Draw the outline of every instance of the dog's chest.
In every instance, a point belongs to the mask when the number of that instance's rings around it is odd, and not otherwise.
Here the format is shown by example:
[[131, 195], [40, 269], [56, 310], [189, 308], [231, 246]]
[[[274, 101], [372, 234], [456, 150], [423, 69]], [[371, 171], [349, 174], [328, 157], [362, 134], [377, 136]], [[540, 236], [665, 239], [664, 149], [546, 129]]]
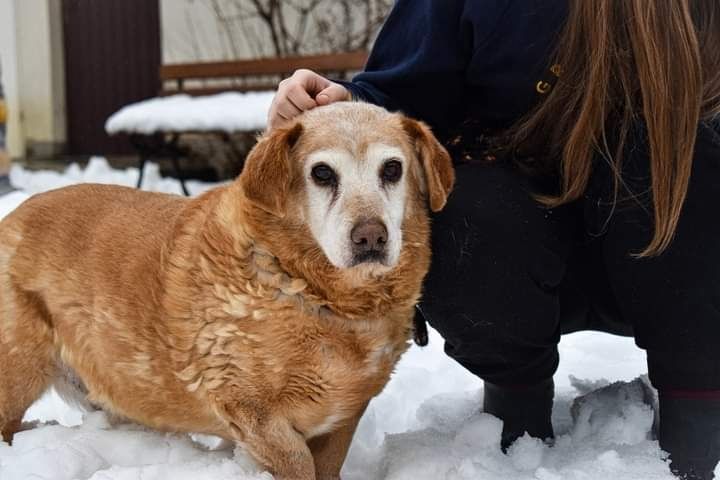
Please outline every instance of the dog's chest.
[[330, 432], [363, 409], [364, 405], [381, 391], [388, 380], [393, 367], [407, 347], [407, 342], [383, 326], [375, 328], [363, 328], [358, 331], [337, 330], [329, 329], [312, 336], [315, 343], [312, 348], [302, 351], [286, 368], [278, 382], [278, 397], [286, 400], [285, 407], [295, 426], [309, 438]]
[[407, 341], [403, 334], [383, 320], [359, 320], [347, 321], [342, 319], [335, 321], [290, 317], [281, 321], [282, 325], [267, 329], [275, 333], [265, 336], [265, 345], [272, 346], [256, 356], [263, 358], [264, 364], [270, 366], [276, 375], [276, 385], [279, 390], [295, 390], [311, 392], [321, 397], [330, 397], [336, 392], [351, 392], [368, 388], [372, 389], [375, 384], [385, 382], [401, 353], [406, 349]]
[[383, 320], [369, 320], [360, 324], [299, 314], [295, 309], [262, 312], [242, 321], [229, 318], [206, 325], [196, 336], [194, 360], [176, 376], [184, 382], [186, 390], [200, 393], [204, 391], [214, 398], [239, 398], [266, 406], [282, 415], [292, 417], [299, 430], [309, 437], [330, 431], [338, 424], [356, 414], [369, 399], [378, 394], [387, 381], [394, 365], [408, 344], [405, 331]]

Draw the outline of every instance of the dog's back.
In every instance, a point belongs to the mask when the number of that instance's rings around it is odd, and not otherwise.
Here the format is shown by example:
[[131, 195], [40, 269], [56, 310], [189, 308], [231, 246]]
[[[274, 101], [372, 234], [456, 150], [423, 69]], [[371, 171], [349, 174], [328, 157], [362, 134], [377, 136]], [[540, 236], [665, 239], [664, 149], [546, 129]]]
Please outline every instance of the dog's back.
[[73, 305], [63, 305], [67, 298], [92, 298], [95, 292], [119, 293], [118, 298], [131, 296], [142, 302], [149, 301], [148, 280], [155, 277], [160, 266], [159, 257], [176, 223], [188, 201], [180, 197], [138, 191], [122, 187], [90, 184], [65, 188], [32, 197], [0, 223], [0, 277], [4, 282], [13, 281], [13, 287], [27, 294], [40, 295], [48, 304], [49, 311], [57, 312]]
[[[133, 325], [112, 324], [120, 319], [135, 320], [146, 311], [151, 311], [158, 298], [160, 261], [169, 238], [189, 201], [180, 197], [136, 191], [132, 189], [106, 185], [82, 185], [65, 188], [34, 196], [0, 222], [0, 343], [13, 346], [2, 350], [2, 365], [25, 382], [12, 390], [10, 381], [0, 389], [0, 423], [6, 439], [17, 425], [29, 404], [61, 374], [64, 355], [83, 355], [82, 364], [92, 368], [100, 364], [118, 364], [130, 349], [124, 349], [118, 338], [126, 328], [148, 328], [138, 321]], [[113, 336], [115, 340], [104, 347], [96, 342], [85, 342], [89, 331], [96, 338]], [[143, 338], [134, 333], [131, 338]]]

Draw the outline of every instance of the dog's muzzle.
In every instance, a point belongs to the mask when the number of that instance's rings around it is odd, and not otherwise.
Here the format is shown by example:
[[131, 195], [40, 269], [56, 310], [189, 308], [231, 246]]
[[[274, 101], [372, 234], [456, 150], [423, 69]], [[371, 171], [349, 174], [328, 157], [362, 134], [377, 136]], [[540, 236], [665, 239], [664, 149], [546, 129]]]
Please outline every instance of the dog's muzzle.
[[383, 222], [377, 219], [373, 219], [360, 222], [354, 226], [350, 234], [352, 247], [353, 263], [355, 265], [362, 263], [375, 262], [383, 263], [387, 258], [386, 247], [388, 239], [388, 232], [386, 227]]

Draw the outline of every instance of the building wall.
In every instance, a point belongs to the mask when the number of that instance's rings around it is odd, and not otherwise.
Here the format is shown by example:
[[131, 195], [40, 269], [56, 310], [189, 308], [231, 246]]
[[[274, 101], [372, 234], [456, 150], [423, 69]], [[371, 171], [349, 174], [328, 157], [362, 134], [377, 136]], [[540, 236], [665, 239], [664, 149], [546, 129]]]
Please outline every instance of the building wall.
[[[214, 0], [161, 0], [162, 47], [164, 64], [204, 61], [214, 61], [245, 58], [252, 58], [255, 54], [247, 42], [231, 41], [226, 33], [218, 23], [213, 7]], [[233, 0], [217, 0], [216, 4], [221, 8], [228, 9]]]
[[61, 3], [56, 0], [14, 0], [15, 9], [18, 88], [17, 93], [21, 111], [22, 130], [28, 154], [35, 156], [50, 156], [61, 151], [66, 137], [62, 26]]
[[[162, 50], [162, 60], [164, 64], [222, 60], [232, 58], [232, 50], [227, 40], [218, 29], [212, 6], [210, 1], [178, 0], [161, 0]], [[252, 54], [247, 46], [239, 45], [241, 57], [249, 58]]]
[[8, 111], [7, 130], [7, 147], [11, 157], [19, 157], [24, 155], [23, 135], [21, 130], [20, 113], [18, 93], [17, 60], [16, 45], [15, 10], [13, 1], [0, 0], [0, 65], [1, 75], [0, 80], [3, 86]]
[[60, 0], [0, 0], [0, 61], [2, 65], [2, 80], [9, 112], [8, 127], [8, 146], [12, 158], [28, 155], [49, 156], [61, 151], [66, 137], [65, 117], [62, 27], [61, 5]]
[[[277, 56], [268, 27], [254, 15], [250, 0], [161, 0], [161, 11], [163, 63], [181, 63], [203, 61], [214, 61]], [[368, 48], [394, 0], [357, 0], [341, 2], [337, 0], [322, 0], [307, 23], [303, 24], [297, 11], [288, 7], [282, 10], [285, 23], [291, 32], [297, 33], [301, 29], [299, 54], [322, 53], [352, 49], [363, 49]], [[367, 44], [363, 44], [366, 30], [371, 34]], [[344, 44], [346, 37], [354, 38], [353, 45]], [[294, 1], [295, 6], [303, 1]], [[368, 21], [368, 11], [372, 19]], [[319, 34], [324, 29], [324, 36]], [[319, 28], [321, 22], [324, 26]]]

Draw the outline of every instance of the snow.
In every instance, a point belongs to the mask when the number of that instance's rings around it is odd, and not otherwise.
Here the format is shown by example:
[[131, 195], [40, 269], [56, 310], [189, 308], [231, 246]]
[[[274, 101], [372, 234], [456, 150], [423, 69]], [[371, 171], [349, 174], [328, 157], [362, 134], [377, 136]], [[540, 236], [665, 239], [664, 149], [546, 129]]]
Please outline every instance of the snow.
[[[635, 347], [631, 339], [586, 331], [563, 337], [560, 347], [562, 362], [556, 377], [557, 392], [553, 420], [557, 436], [554, 447], [527, 436], [518, 440], [505, 455], [500, 450], [501, 421], [480, 411], [483, 384], [444, 355], [440, 335], [432, 329], [428, 348], [414, 347], [404, 356], [386, 389], [371, 403], [360, 424], [343, 471], [343, 480], [608, 480], [673, 480], [663, 460], [664, 456], [652, 436], [654, 393], [640, 376], [646, 371], [644, 353]], [[103, 412], [84, 413], [65, 403], [51, 390], [27, 412], [26, 421], [37, 421], [37, 427], [19, 433], [13, 446], [0, 442], [0, 480], [231, 480], [271, 480], [271, 475], [263, 471], [241, 449], [226, 445], [212, 437], [163, 434], [134, 424], [113, 425]], [[138, 169], [112, 170], [104, 159], [94, 158], [84, 170], [75, 164], [62, 173], [32, 172], [16, 166], [11, 171], [11, 183], [20, 190], [0, 198], [0, 215], [6, 214], [34, 193], [74, 183], [90, 181], [134, 185]], [[156, 165], [148, 168], [146, 188], [179, 193], [176, 180], [160, 177]], [[207, 184], [189, 182], [193, 194], [211, 187]]]
[[275, 93], [274, 91], [244, 93], [228, 92], [212, 95], [194, 97], [182, 94], [165, 97], [154, 98], [125, 106], [108, 118], [105, 128], [109, 134], [126, 133], [149, 134], [166, 131], [190, 131], [197, 132], [220, 131], [230, 133], [240, 131], [250, 131], [263, 130], [266, 126], [266, 116]]
[[[81, 168], [78, 164], [71, 164], [63, 172], [47, 171], [30, 171], [18, 165], [13, 165], [9, 173], [11, 184], [20, 191], [11, 193], [18, 199], [28, 194], [34, 194], [79, 183], [93, 182], [98, 183], [114, 184], [131, 187], [136, 187], [139, 172], [139, 168], [129, 168], [125, 170], [114, 170], [103, 157], [92, 157], [85, 168]], [[146, 190], [175, 194], [182, 194], [180, 183], [175, 179], [167, 177], [161, 177], [158, 165], [149, 161], [145, 167], [142, 188]], [[191, 194], [197, 195], [216, 185], [209, 183], [192, 180], [186, 180], [186, 186]], [[17, 203], [9, 202], [7, 208], [5, 204], [7, 196], [0, 203], [0, 214], [6, 214], [15, 207]]]

